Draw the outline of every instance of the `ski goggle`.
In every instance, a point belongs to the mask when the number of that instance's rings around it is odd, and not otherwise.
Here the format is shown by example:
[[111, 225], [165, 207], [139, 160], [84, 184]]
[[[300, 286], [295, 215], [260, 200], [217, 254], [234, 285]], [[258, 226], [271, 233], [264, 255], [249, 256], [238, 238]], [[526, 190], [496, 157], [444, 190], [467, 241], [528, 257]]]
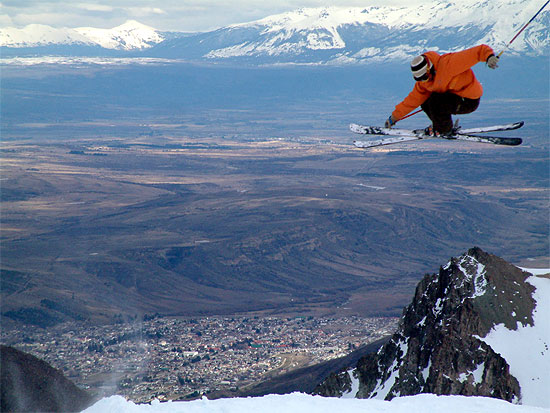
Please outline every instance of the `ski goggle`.
[[416, 81], [420, 81], [421, 82], [429, 80], [429, 71], [428, 71], [419, 77], [414, 77]]

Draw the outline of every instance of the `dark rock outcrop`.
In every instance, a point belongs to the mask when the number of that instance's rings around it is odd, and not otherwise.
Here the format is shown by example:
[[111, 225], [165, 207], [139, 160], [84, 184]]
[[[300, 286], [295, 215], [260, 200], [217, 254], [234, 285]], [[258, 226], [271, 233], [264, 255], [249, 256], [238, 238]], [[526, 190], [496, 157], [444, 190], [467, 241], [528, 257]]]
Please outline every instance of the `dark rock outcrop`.
[[93, 403], [92, 397], [69, 380], [58, 370], [52, 367], [48, 363], [33, 356], [8, 346], [0, 345], [0, 369], [1, 373], [0, 390], [0, 411], [5, 412], [79, 412]]
[[[493, 255], [486, 253], [478, 248], [473, 248], [463, 255], [453, 259], [436, 274], [426, 275], [418, 285], [412, 303], [405, 309], [398, 329], [389, 342], [378, 351], [359, 360], [354, 373], [359, 381], [358, 398], [380, 398], [389, 400], [394, 397], [424, 393], [487, 396], [515, 402], [521, 399], [521, 390], [517, 379], [511, 375], [509, 366], [506, 361], [481, 339], [487, 335], [493, 326], [503, 323], [508, 329], [516, 329], [518, 324], [533, 325], [532, 313], [536, 305], [532, 295], [535, 288], [525, 281], [529, 274]], [[328, 396], [341, 395], [349, 386], [344, 376], [350, 376], [347, 372], [341, 371], [332, 375], [315, 389], [316, 393]]]

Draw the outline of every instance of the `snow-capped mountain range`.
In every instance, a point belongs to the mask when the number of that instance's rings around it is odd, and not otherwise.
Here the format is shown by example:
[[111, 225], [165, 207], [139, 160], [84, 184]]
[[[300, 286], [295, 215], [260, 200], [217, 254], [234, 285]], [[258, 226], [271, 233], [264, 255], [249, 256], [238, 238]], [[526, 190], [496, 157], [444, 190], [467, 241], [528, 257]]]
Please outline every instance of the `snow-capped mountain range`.
[[[84, 54], [76, 49], [83, 46], [96, 48], [83, 53], [96, 54], [106, 51], [153, 57], [198, 60], [225, 60], [234, 59], [256, 63], [320, 63], [343, 64], [407, 59], [427, 49], [446, 51], [457, 50], [483, 43], [489, 44], [499, 51], [504, 49], [517, 32], [540, 8], [539, 0], [464, 0], [460, 2], [434, 0], [418, 6], [390, 6], [305, 8], [267, 17], [256, 21], [228, 26], [205, 33], [162, 32], [132, 20], [112, 29], [77, 28], [73, 29], [58, 29], [41, 25], [30, 25], [23, 28], [0, 28], [0, 43], [4, 56], [39, 54], [53, 54], [51, 48], [60, 45], [73, 47], [73, 51], [64, 48], [64, 53]], [[525, 56], [546, 56], [550, 54], [550, 10], [544, 10], [510, 46], [506, 53]]]
[[105, 49], [124, 50], [132, 50], [149, 48], [163, 41], [164, 37], [156, 30], [136, 21], [131, 20], [112, 29], [101, 29], [88, 27], [74, 28], [55, 28], [46, 25], [32, 24], [21, 29], [13, 28], [0, 29], [0, 46], [14, 48], [25, 48], [56, 45], [83, 45], [98, 46]]

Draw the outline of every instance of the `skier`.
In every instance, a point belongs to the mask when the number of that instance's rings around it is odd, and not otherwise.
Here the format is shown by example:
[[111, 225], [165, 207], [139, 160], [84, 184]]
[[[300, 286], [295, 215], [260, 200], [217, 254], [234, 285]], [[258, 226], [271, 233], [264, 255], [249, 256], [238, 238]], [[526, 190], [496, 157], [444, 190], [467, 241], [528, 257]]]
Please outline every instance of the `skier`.
[[411, 63], [411, 69], [416, 82], [414, 88], [404, 100], [397, 105], [385, 124], [386, 128], [390, 128], [399, 120], [419, 106], [432, 121], [432, 125], [425, 130], [427, 135], [449, 136], [455, 132], [453, 129], [452, 114], [464, 114], [471, 113], [477, 109], [483, 92], [481, 84], [476, 78], [471, 68], [479, 62], [486, 62], [489, 68], [494, 69], [498, 67], [498, 58], [491, 47], [484, 44], [458, 52], [441, 55], [433, 51], [429, 51], [413, 59]]

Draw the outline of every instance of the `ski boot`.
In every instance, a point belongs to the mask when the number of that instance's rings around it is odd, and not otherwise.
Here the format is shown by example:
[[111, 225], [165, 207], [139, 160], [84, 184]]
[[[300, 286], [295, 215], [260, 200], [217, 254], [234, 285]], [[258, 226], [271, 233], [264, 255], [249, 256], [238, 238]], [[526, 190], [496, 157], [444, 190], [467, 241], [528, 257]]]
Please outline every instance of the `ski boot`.
[[459, 119], [456, 119], [451, 129], [451, 131], [445, 134], [440, 134], [439, 136], [446, 139], [456, 139], [456, 136], [458, 132], [461, 128], [459, 125]]
[[433, 127], [433, 125], [430, 125], [424, 129], [424, 134], [427, 136], [437, 136], [438, 134], [439, 133], [435, 131]]
[[431, 136], [443, 138], [448, 139], [455, 139], [454, 137], [458, 132], [461, 128], [459, 125], [459, 119], [456, 119], [450, 131], [446, 133], [441, 133], [438, 131], [434, 130], [433, 125], [431, 125], [424, 129], [424, 134], [427, 136]]

